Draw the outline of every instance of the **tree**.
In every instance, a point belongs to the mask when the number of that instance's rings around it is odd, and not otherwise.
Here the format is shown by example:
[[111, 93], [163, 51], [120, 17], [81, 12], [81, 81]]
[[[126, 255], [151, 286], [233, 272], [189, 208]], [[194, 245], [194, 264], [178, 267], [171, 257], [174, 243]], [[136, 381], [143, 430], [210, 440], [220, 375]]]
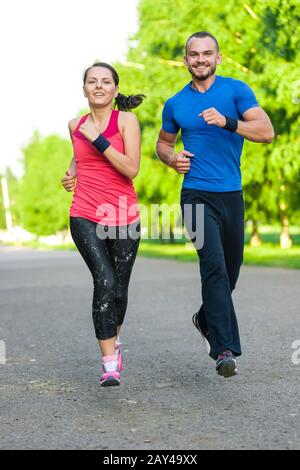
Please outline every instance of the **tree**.
[[69, 162], [71, 153], [71, 147], [70, 143], [58, 136], [52, 135], [42, 138], [38, 132], [35, 132], [30, 143], [23, 149], [24, 159], [24, 177], [22, 183], [21, 196], [22, 220], [24, 228], [33, 233], [40, 235], [49, 235], [61, 231], [66, 230], [68, 226], [68, 210], [70, 203], [70, 195], [61, 187], [60, 180]]
[[[244, 178], [246, 218], [253, 221], [253, 235], [258, 236], [258, 226], [260, 221], [272, 223], [281, 219], [282, 231], [287, 229], [287, 214], [295, 213], [300, 203], [294, 196], [299, 193], [299, 176], [297, 172], [300, 156], [292, 148], [298, 148], [299, 134], [293, 130], [299, 114], [299, 100], [292, 97], [300, 93], [299, 71], [300, 55], [300, 0], [250, 0], [246, 3], [233, 0], [208, 2], [200, 5], [192, 0], [161, 0], [158, 8], [154, 10], [152, 0], [141, 0], [139, 6], [140, 27], [132, 42], [128, 55], [127, 67], [121, 67], [122, 83], [126, 83], [131, 92], [145, 92], [149, 99], [136, 111], [142, 123], [143, 139], [143, 157], [141, 173], [137, 179], [137, 188], [143, 201], [149, 203], [165, 197], [171, 202], [177, 201], [182, 178], [157, 162], [154, 149], [161, 120], [162, 107], [167, 98], [178, 91], [190, 78], [183, 66], [184, 45], [189, 34], [199, 30], [209, 31], [217, 36], [223, 55], [223, 64], [218, 68], [218, 73], [245, 81], [254, 89], [260, 104], [270, 115], [279, 139], [271, 146], [246, 142], [242, 163]], [[281, 193], [289, 207], [283, 208]], [[294, 89], [298, 82], [298, 91]]]

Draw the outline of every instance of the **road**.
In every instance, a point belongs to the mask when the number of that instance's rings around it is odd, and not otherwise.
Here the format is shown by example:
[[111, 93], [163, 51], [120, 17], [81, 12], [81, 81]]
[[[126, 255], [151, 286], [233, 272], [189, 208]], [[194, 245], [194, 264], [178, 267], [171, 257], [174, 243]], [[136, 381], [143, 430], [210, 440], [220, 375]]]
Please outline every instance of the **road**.
[[240, 327], [243, 355], [238, 361], [239, 376], [226, 380], [215, 373], [214, 363], [207, 355], [199, 335], [192, 325], [191, 318], [200, 301], [198, 264], [138, 258], [133, 272], [126, 321], [121, 335], [125, 361], [121, 387], [100, 388], [98, 384], [100, 369], [98, 346], [94, 336], [91, 314], [92, 284], [90, 274], [77, 252], [18, 250], [1, 247], [0, 252], [0, 339], [6, 345], [6, 364], [0, 364], [1, 449], [177, 449], [300, 449], [300, 365], [292, 363], [292, 343], [300, 338], [299, 318], [300, 308], [300, 271], [255, 267], [243, 267], [234, 297]]

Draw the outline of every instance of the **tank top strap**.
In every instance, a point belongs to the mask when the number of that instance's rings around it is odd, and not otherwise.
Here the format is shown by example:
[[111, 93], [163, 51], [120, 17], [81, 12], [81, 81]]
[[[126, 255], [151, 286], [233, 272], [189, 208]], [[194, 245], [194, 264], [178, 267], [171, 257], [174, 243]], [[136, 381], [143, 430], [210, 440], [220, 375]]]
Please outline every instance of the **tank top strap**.
[[114, 110], [113, 108], [111, 115], [109, 123], [106, 130], [103, 133], [104, 136], [108, 138], [109, 137], [111, 137], [119, 132], [118, 124], [119, 110]]

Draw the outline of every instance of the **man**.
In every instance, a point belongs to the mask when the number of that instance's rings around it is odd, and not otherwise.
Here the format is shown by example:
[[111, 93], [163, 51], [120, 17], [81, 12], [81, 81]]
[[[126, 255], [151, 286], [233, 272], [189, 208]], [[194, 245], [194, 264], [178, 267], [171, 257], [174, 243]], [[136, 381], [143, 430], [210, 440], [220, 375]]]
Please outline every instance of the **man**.
[[[162, 126], [157, 143], [157, 153], [161, 161], [179, 173], [185, 175], [181, 195], [181, 205], [187, 229], [197, 233], [197, 209], [201, 204], [204, 209], [203, 230], [204, 242], [201, 246], [193, 239], [200, 261], [203, 305], [193, 317], [193, 322], [205, 341], [210, 355], [216, 362], [216, 370], [220, 376], [230, 377], [236, 374], [236, 357], [241, 355], [241, 350], [238, 326], [232, 299], [232, 292], [235, 287], [243, 257], [244, 237], [244, 207], [241, 182], [240, 161], [244, 138], [253, 142], [270, 143], [274, 140], [274, 131], [270, 119], [258, 103], [252, 90], [242, 81], [216, 75], [216, 66], [221, 63], [221, 56], [216, 38], [208, 32], [199, 32], [191, 35], [187, 41], [184, 62], [193, 80], [174, 96], [167, 100], [163, 110]], [[179, 130], [185, 149], [176, 154], [174, 148]], [[186, 207], [192, 208], [188, 217]]]

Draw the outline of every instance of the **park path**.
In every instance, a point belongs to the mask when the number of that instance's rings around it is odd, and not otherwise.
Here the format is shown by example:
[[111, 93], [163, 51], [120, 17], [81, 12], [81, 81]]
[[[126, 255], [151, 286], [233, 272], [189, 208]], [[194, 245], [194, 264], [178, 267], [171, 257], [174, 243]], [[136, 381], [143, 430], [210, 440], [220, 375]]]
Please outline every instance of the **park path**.
[[100, 389], [97, 382], [99, 375], [98, 347], [94, 337], [90, 308], [92, 291], [90, 275], [77, 252], [18, 250], [1, 248], [0, 253], [0, 339], [6, 345], [6, 364], [0, 364], [0, 383], [1, 449], [300, 449], [300, 443], [300, 365], [292, 363], [292, 343], [300, 338], [299, 316], [300, 310], [300, 271], [255, 267], [243, 267], [234, 298], [240, 324], [243, 355], [238, 361], [239, 376], [227, 380], [216, 375], [213, 361], [207, 356], [199, 335], [192, 325], [191, 316], [198, 307], [200, 294], [197, 264], [138, 258], [133, 272], [127, 317], [122, 334], [125, 366], [121, 388]]

